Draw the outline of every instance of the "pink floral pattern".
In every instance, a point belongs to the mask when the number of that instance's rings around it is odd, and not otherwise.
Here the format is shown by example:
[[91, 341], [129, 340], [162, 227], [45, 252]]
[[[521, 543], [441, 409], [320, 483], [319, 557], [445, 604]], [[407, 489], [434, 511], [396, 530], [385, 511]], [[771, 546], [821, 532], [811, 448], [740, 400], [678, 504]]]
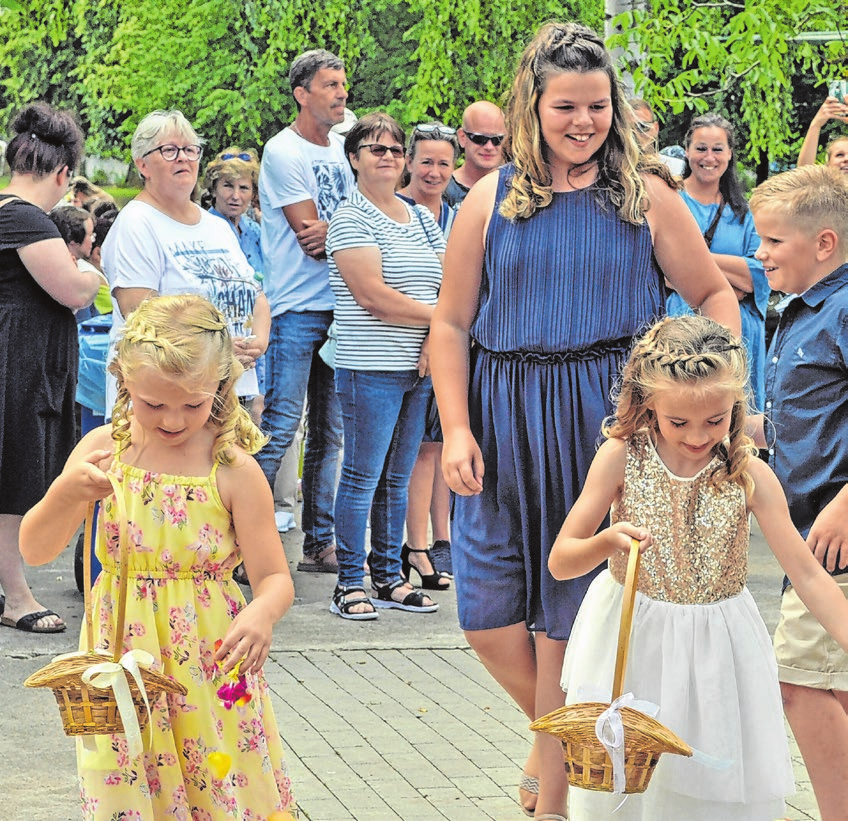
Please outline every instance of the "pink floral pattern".
[[[215, 693], [224, 681], [213, 659], [215, 641], [224, 637], [230, 623], [246, 603], [230, 574], [241, 559], [229, 512], [222, 506], [215, 482], [215, 468], [209, 477], [164, 476], [117, 463], [113, 471], [122, 481], [129, 519], [130, 565], [124, 649], [141, 648], [154, 655], [154, 666], [187, 686], [188, 696], [163, 696], [151, 704], [151, 743], [139, 758], [130, 757], [124, 735], [97, 736], [94, 751], [77, 741], [83, 818], [89, 821], [153, 821], [164, 818], [191, 821], [227, 819], [266, 821], [274, 811], [297, 813], [265, 676], [246, 676], [252, 700], [227, 710]], [[96, 642], [101, 648], [111, 646], [117, 608], [120, 555], [115, 498], [107, 498], [102, 505], [97, 553], [105, 569], [93, 587]], [[229, 771], [219, 780], [211, 771], [207, 757], [214, 752], [225, 752], [233, 759]]]

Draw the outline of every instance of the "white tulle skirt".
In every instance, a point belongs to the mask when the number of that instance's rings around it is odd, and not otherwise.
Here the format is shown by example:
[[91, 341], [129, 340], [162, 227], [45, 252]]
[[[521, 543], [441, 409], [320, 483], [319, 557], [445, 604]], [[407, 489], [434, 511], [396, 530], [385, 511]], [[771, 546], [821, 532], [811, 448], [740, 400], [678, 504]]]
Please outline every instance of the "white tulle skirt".
[[[612, 815], [623, 797], [575, 788], [570, 791], [570, 821], [718, 821], [774, 821], [783, 815], [785, 796], [795, 791], [774, 655], [769, 635], [747, 587], [736, 597], [711, 604], [685, 605], [656, 601], [638, 593], [624, 691], [660, 706], [657, 718], [697, 750], [717, 760], [712, 766], [695, 759], [666, 754], [660, 759], [646, 794], [629, 796], [622, 807]], [[578, 615], [566, 651], [562, 681], [567, 703], [610, 701], [623, 588], [606, 570], [591, 584]]]

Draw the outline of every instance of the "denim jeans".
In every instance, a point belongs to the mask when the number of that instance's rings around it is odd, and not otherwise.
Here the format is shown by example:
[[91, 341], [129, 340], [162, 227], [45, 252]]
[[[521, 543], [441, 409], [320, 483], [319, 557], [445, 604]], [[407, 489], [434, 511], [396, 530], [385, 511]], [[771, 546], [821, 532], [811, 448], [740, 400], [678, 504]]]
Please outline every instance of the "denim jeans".
[[372, 583], [383, 585], [400, 578], [401, 566], [400, 556], [406, 516], [408, 486], [424, 431], [427, 404], [431, 387], [430, 377], [419, 378], [417, 370], [395, 371], [362, 371], [337, 368], [336, 385], [342, 413], [345, 447], [335, 509], [339, 584], [346, 586], [359, 586], [363, 584], [365, 555], [365, 533], [369, 510], [371, 515], [371, 545]]
[[305, 398], [307, 403], [307, 428], [303, 466], [302, 490], [303, 494], [302, 525], [304, 533], [303, 554], [313, 558], [334, 541], [333, 512], [335, 488], [342, 437], [340, 410], [335, 390], [333, 370], [326, 365], [317, 353], [327, 338], [327, 330], [333, 318], [332, 311], [307, 311], [303, 312], [285, 312], [272, 318], [269, 348], [266, 353], [265, 404], [262, 416], [262, 429], [271, 438], [256, 457], [272, 489], [280, 464], [296, 433], [301, 419]]

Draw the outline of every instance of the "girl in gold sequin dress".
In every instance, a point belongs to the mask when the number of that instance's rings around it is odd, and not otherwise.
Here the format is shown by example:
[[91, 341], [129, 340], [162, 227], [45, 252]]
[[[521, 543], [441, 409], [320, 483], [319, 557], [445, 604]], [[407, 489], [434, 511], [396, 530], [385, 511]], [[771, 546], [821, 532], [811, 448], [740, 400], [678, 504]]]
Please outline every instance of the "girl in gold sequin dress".
[[[624, 372], [615, 415], [604, 429], [607, 440], [598, 451], [581, 494], [567, 518], [551, 552], [549, 568], [556, 579], [579, 576], [609, 558], [609, 567], [594, 580], [580, 609], [566, 653], [562, 681], [567, 703], [610, 700], [625, 570], [631, 537], [639, 540], [643, 550], [625, 691], [660, 706], [657, 718], [696, 749], [719, 761], [663, 756], [645, 795], [631, 795], [614, 817], [623, 821], [773, 821], [784, 813], [784, 797], [794, 789], [774, 657], [769, 636], [746, 585], [749, 511], [756, 516], [765, 537], [804, 602], [844, 648], [848, 648], [848, 602], [793, 528], [780, 484], [766, 464], [754, 457], [753, 442], [744, 434], [747, 368], [743, 348], [725, 328], [703, 317], [680, 317], [659, 322], [636, 345]], [[575, 788], [570, 791], [570, 821], [597, 821], [611, 816], [622, 797]], [[596, 533], [611, 507], [611, 526]]]
[[[113, 638], [120, 565], [117, 504], [107, 470], [117, 482], [127, 508], [129, 582], [123, 653], [136, 648], [151, 653], [156, 668], [185, 685], [188, 695], [163, 696], [151, 705], [152, 740], [138, 756], [130, 752], [125, 735], [96, 735], [93, 748], [78, 741], [77, 755], [84, 818], [89, 821], [182, 819], [264, 821], [276, 813], [292, 819], [296, 811], [263, 667], [270, 648], [273, 625], [292, 604], [294, 591], [274, 521], [274, 507], [269, 488], [252, 454], [264, 439], [239, 404], [233, 386], [241, 371], [223, 315], [201, 296], [161, 296], [144, 302], [128, 320], [113, 365], [119, 389], [112, 425], [94, 429], [74, 449], [62, 474], [25, 518], [21, 532], [22, 553], [29, 563], [49, 562], [67, 545], [91, 500], [103, 499], [96, 551], [104, 569], [92, 589], [95, 646], [108, 647]], [[231, 573], [243, 556], [254, 593], [247, 605]], [[226, 675], [240, 662], [237, 684]]]

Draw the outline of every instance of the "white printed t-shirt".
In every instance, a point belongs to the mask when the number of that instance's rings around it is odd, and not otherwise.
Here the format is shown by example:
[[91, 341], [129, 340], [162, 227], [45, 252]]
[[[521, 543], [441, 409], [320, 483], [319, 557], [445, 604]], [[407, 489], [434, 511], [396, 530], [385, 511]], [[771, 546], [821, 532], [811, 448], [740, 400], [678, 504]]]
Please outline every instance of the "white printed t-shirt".
[[356, 190], [338, 209], [331, 220], [327, 241], [331, 283], [337, 299], [335, 319], [338, 342], [335, 357], [335, 366], [355, 370], [399, 371], [417, 369], [422, 343], [429, 329], [388, 323], [372, 315], [358, 304], [341, 276], [332, 254], [340, 250], [376, 246], [380, 252], [383, 279], [388, 286], [411, 298], [428, 305], [436, 305], [442, 276], [442, 266], [438, 255], [446, 250], [444, 235], [427, 207], [405, 203], [409, 218], [408, 223], [399, 223], [389, 217]]
[[329, 284], [327, 260], [314, 260], [303, 252], [283, 212], [283, 207], [310, 200], [316, 202], [319, 219], [328, 222], [341, 201], [354, 190], [354, 178], [343, 149], [343, 137], [333, 132], [329, 133], [330, 146], [318, 146], [300, 137], [290, 128], [286, 128], [268, 141], [264, 149], [259, 179], [259, 194], [262, 213], [262, 250], [266, 266], [264, 288], [273, 316], [289, 311], [324, 311], [333, 309], [335, 300]]
[[[133, 200], [123, 208], [103, 244], [103, 266], [113, 293], [113, 326], [111, 334], [110, 360], [120, 331], [126, 323], [114, 295], [114, 288], [139, 288], [152, 290], [162, 295], [194, 293], [204, 296], [224, 314], [233, 337], [249, 336], [252, 332], [254, 304], [262, 286], [240, 247], [235, 233], [221, 223], [221, 219], [197, 207], [199, 223], [187, 225], [172, 219], [149, 204]], [[239, 396], [248, 396], [258, 394], [257, 370], [251, 369], [244, 373], [235, 386]], [[107, 413], [112, 409], [116, 393], [114, 379], [110, 377], [107, 383]]]

